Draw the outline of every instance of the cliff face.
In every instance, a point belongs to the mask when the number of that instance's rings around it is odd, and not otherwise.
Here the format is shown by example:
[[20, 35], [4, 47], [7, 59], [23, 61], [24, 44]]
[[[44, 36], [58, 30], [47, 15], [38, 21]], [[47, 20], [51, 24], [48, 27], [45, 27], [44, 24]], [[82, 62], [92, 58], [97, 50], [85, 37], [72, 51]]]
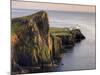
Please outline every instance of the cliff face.
[[17, 18], [13, 19], [12, 18], [11, 33], [11, 37], [12, 59], [12, 71], [18, 72], [17, 71], [21, 73], [24, 67], [25, 68], [30, 67], [28, 68], [38, 67], [43, 68], [45, 66], [53, 66], [54, 63], [57, 62], [57, 59], [62, 57], [60, 57], [63, 49], [67, 47], [73, 47], [75, 43], [76, 42], [86, 38], [84, 36], [79, 29], [69, 30], [68, 28], [66, 29], [58, 28], [60, 29], [55, 28], [51, 30], [50, 31], [49, 25], [48, 16], [46, 12], [45, 11], [41, 11], [34, 14], [27, 16]]
[[14, 62], [20, 66], [23, 67], [27, 66], [30, 67], [39, 65], [37, 66], [43, 66], [43, 64], [50, 64], [51, 62], [52, 45], [52, 41], [50, 37], [49, 29], [49, 25], [47, 13], [43, 11], [41, 11], [35, 14], [31, 14], [33, 15], [18, 18], [12, 19], [12, 60], [13, 58], [12, 62], [13, 60], [12, 64], [14, 64]]

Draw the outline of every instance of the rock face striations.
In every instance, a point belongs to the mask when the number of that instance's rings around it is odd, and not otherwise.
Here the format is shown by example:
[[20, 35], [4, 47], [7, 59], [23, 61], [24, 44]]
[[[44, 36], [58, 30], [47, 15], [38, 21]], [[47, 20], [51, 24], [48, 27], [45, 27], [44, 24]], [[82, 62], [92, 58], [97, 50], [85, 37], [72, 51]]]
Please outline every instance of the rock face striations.
[[41, 11], [39, 12], [38, 12], [34, 14], [27, 16], [16, 18], [12, 19], [11, 32], [11, 45], [12, 51], [11, 49], [12, 55], [12, 71], [15, 72], [19, 72], [21, 73], [23, 69], [28, 68], [28, 67], [33, 69], [34, 67], [34, 69], [38, 67], [40, 68], [44, 68], [42, 67], [53, 65], [55, 60], [60, 57], [61, 51], [63, 46], [74, 45], [75, 42], [85, 38], [83, 34], [79, 31], [81, 30], [73, 30], [69, 32], [71, 33], [65, 32], [67, 35], [62, 34], [58, 35], [60, 34], [55, 35], [55, 32], [50, 31], [48, 17], [47, 13], [45, 11]]
[[52, 45], [51, 47], [52, 44], [50, 40], [51, 40], [49, 30], [49, 25], [47, 13], [43, 11], [41, 11], [35, 14], [31, 14], [33, 15], [18, 18], [12, 19], [12, 58], [13, 60], [12, 64], [14, 64], [13, 62], [14, 62], [20, 66], [23, 67], [30, 67], [41, 66], [41, 67], [45, 64], [51, 64], [52, 60], [51, 62]]

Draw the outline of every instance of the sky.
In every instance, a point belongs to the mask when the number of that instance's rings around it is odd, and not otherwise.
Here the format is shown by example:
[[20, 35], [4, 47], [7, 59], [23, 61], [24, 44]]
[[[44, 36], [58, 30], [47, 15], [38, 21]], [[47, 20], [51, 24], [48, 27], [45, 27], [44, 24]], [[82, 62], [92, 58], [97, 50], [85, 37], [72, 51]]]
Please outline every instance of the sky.
[[18, 8], [23, 9], [38, 9], [51, 10], [55, 10], [64, 11], [77, 12], [95, 12], [95, 6], [93, 5], [77, 5], [65, 4], [57, 3], [59, 4], [55, 3], [56, 4], [52, 3], [45, 3], [41, 2], [43, 3], [37, 2], [32, 2], [18, 1], [12, 1], [12, 8], [16, 8], [20, 9]]

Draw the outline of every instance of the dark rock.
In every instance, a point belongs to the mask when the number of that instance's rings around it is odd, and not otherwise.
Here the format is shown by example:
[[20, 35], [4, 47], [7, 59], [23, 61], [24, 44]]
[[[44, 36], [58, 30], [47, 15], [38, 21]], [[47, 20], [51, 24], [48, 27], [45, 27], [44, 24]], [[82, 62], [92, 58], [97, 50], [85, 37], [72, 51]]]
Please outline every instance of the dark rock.
[[68, 48], [72, 48], [73, 47], [75, 43], [73, 37], [73, 35], [71, 34], [69, 35], [63, 35], [57, 36], [61, 38], [62, 43], [62, 47], [63, 49]]
[[85, 39], [85, 36], [81, 33], [80, 29], [73, 29], [72, 32], [72, 34], [74, 38], [75, 42], [79, 42], [84, 39]]

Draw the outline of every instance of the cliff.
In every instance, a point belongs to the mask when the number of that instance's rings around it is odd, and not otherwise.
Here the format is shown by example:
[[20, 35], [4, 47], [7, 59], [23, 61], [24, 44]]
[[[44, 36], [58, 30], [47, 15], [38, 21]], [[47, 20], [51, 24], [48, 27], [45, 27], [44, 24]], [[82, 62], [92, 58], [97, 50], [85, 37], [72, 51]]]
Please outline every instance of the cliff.
[[44, 64], [51, 64], [52, 62], [51, 56], [52, 50], [52, 41], [50, 37], [49, 29], [49, 25], [47, 13], [43, 11], [40, 11], [40, 12], [27, 16], [22, 17], [18, 18], [12, 19], [12, 39], [11, 37], [12, 41], [12, 66], [15, 66], [17, 64], [21, 67], [31, 67], [36, 66], [36, 67], [38, 66], [43, 67]]
[[15, 72], [23, 73], [23, 72], [25, 68], [25, 72], [34, 72], [37, 68], [40, 69], [46, 67], [50, 67], [54, 66], [59, 58], [61, 59], [61, 56], [62, 52], [65, 48], [72, 47], [73, 47], [75, 43], [82, 40], [83, 39], [85, 39], [85, 36], [81, 33], [82, 32], [78, 29], [69, 30], [68, 28], [62, 29], [64, 28], [50, 28], [49, 26], [49, 22], [47, 13], [45, 11], [41, 11], [34, 14], [27, 16], [25, 16], [17, 18], [12, 19], [11, 32], [11, 42], [12, 66], [12, 71]]

